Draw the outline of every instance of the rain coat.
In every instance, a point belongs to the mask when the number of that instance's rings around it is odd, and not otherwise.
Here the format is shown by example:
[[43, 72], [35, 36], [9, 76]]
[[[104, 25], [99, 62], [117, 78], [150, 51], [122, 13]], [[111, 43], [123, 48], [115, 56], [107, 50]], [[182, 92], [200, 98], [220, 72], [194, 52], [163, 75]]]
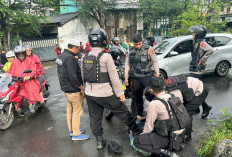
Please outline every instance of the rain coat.
[[[19, 86], [18, 93], [19, 95], [24, 97], [28, 99], [30, 104], [35, 102], [36, 101], [42, 102], [42, 98], [40, 94], [40, 89], [41, 87], [39, 81], [35, 78], [36, 74], [36, 65], [34, 61], [27, 57], [26, 57], [24, 61], [21, 62], [19, 59], [14, 59], [10, 68], [8, 72], [10, 74], [13, 76], [20, 77], [31, 76], [32, 79], [27, 81], [18, 81]], [[25, 69], [31, 69], [32, 71], [31, 73], [27, 73], [21, 74], [23, 73]]]
[[33, 54], [30, 56], [28, 57], [33, 60], [35, 62], [36, 66], [36, 77], [40, 77], [44, 74], [44, 70], [43, 69], [42, 64], [38, 56], [34, 54]]
[[8, 72], [9, 69], [12, 63], [13, 62], [9, 62], [9, 60], [4, 66], [3, 68], [5, 72]]

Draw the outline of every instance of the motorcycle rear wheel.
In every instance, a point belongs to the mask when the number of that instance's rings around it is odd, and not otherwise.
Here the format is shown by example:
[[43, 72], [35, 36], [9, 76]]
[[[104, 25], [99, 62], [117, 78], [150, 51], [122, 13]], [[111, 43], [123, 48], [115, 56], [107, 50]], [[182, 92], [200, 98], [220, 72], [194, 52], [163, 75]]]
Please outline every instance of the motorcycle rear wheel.
[[9, 106], [7, 107], [3, 110], [0, 110], [0, 130], [5, 130], [9, 128], [12, 124], [14, 120], [14, 112], [13, 108], [11, 109], [10, 114], [8, 117], [9, 110]]

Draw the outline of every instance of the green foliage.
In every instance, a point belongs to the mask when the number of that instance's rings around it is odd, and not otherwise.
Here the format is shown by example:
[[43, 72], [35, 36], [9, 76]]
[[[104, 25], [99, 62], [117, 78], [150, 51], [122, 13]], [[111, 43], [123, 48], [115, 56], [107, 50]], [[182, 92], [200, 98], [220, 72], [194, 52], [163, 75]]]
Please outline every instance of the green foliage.
[[191, 26], [196, 25], [202, 25], [206, 26], [208, 32], [219, 32], [226, 31], [226, 25], [227, 21], [225, 21], [221, 22], [219, 14], [227, 4], [224, 3], [220, 0], [209, 1], [207, 0], [198, 0], [196, 1], [192, 1], [188, 4], [187, 9], [187, 10], [177, 17], [178, 18], [174, 21], [174, 25], [173, 26], [177, 29], [171, 33], [173, 34], [171, 35], [175, 36], [191, 34], [189, 30], [188, 30]]
[[152, 21], [153, 20], [164, 18], [168, 18], [171, 19], [179, 15], [184, 9], [188, 2], [187, 1], [189, 0], [185, 0], [184, 2], [181, 0], [140, 0], [140, 11], [144, 12], [143, 18], [144, 22], [144, 23], [148, 23]]
[[[222, 110], [219, 110], [224, 113], [222, 114], [219, 122], [217, 125], [217, 126], [212, 127], [212, 129], [206, 133], [205, 137], [207, 137], [204, 140], [200, 141], [198, 148], [198, 155], [200, 155], [202, 157], [212, 156], [213, 151], [215, 144], [219, 141], [223, 139], [232, 139], [232, 114], [228, 112], [230, 111], [226, 108]], [[212, 121], [210, 122], [216, 122], [214, 121], [210, 120]]]
[[116, 4], [116, 0], [106, 0], [108, 1], [102, 0], [73, 0], [75, 1], [82, 6], [78, 8], [78, 13], [81, 13], [84, 17], [88, 18], [89, 17], [93, 17], [99, 24], [103, 29], [105, 26], [105, 14], [106, 14], [112, 10], [115, 6]]
[[16, 41], [21, 37], [27, 37], [35, 35], [40, 35], [41, 31], [41, 20], [46, 21], [45, 15], [46, 11], [47, 8], [54, 5], [54, 4], [58, 3], [58, 0], [30, 0], [26, 1], [22, 0], [0, 0], [0, 26], [1, 28], [0, 33], [0, 37], [1, 43], [5, 48], [10, 47], [10, 43], [14, 41]]

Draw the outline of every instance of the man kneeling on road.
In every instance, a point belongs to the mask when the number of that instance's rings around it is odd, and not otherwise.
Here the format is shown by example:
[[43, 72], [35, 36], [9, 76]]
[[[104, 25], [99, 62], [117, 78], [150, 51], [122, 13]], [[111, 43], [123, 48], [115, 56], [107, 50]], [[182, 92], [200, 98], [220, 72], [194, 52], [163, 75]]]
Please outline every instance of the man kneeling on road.
[[[154, 96], [154, 98], [149, 104], [147, 109], [147, 113], [146, 120], [143, 131], [141, 135], [135, 136], [131, 133], [130, 138], [132, 147], [136, 150], [140, 151], [145, 155], [149, 155], [148, 152], [155, 155], [159, 155], [169, 157], [176, 157], [179, 155], [169, 150], [179, 150], [184, 138], [185, 129], [190, 123], [190, 118], [182, 103], [180, 99], [172, 94], [166, 93], [164, 89], [164, 79], [156, 77], [152, 77], [150, 81], [149, 87], [151, 92]], [[177, 116], [177, 114], [174, 114], [174, 107], [180, 107], [183, 112], [182, 115]], [[180, 95], [181, 98], [181, 94], [176, 94]]]

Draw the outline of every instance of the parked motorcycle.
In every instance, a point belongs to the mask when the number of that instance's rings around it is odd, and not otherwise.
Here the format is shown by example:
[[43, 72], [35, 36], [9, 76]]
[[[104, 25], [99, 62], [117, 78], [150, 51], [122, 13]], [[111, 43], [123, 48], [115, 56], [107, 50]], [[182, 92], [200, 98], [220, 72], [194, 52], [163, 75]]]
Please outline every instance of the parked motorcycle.
[[[29, 111], [29, 105], [28, 101], [25, 97], [18, 95], [17, 91], [18, 91], [19, 86], [18, 81], [23, 81], [23, 77], [12, 77], [10, 74], [6, 73], [1, 77], [0, 82], [0, 130], [5, 130], [9, 128], [12, 124], [15, 118], [31, 114]], [[37, 110], [45, 105], [47, 101], [47, 99], [50, 93], [48, 89], [49, 85], [45, 78], [43, 83], [44, 89], [43, 93], [44, 99], [44, 103], [36, 102], [35, 105], [35, 109], [37, 112]], [[31, 69], [27, 69], [22, 73], [31, 73]]]

